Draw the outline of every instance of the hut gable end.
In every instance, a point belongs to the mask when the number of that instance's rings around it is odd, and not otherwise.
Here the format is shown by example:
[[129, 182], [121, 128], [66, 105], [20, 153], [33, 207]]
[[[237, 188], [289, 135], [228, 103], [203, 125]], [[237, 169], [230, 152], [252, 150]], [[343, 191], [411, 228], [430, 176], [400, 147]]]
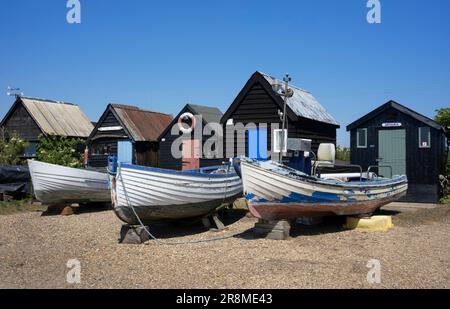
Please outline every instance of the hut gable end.
[[85, 139], [89, 136], [93, 128], [92, 124], [86, 116], [77, 105], [68, 103], [43, 99], [24, 97], [17, 97], [15, 102], [1, 123], [1, 127], [16, 131], [23, 138], [30, 141], [36, 140], [40, 134], [74, 137]]
[[18, 134], [21, 138], [27, 141], [37, 141], [39, 136], [39, 135], [43, 133], [42, 131], [26, 109], [22, 104], [15, 104], [11, 110], [2, 122], [1, 127], [4, 128], [5, 132], [10, 133], [14, 132]]

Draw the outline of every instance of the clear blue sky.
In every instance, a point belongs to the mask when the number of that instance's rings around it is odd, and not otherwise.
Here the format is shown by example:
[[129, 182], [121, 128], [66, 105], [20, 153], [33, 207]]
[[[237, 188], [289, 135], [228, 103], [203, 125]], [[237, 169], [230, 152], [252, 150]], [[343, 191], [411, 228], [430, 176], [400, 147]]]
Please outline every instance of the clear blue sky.
[[293, 83], [312, 92], [340, 123], [342, 127], [338, 134], [338, 143], [348, 145], [348, 137], [345, 126], [391, 98], [432, 118], [436, 109], [450, 105], [450, 0], [382, 0], [382, 25], [371, 25], [366, 22], [366, 0], [313, 0], [305, 1], [224, 0], [220, 1], [82, 0], [82, 22], [79, 26], [66, 23], [66, 0], [1, 0], [0, 8], [0, 118], [4, 116], [14, 99], [5, 95], [8, 85], [21, 87], [26, 95], [78, 103], [91, 120], [96, 121], [109, 102], [131, 104], [145, 108], [176, 114], [186, 102], [217, 106], [224, 112], [254, 71], [260, 70], [279, 77], [288, 71], [293, 77]]

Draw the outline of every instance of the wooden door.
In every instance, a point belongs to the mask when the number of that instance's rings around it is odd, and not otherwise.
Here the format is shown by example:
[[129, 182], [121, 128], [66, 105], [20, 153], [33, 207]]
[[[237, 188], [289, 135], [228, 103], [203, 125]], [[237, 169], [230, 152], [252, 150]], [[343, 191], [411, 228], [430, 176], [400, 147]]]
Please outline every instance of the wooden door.
[[[392, 171], [393, 175], [406, 175], [406, 131], [402, 129], [400, 130], [379, 130], [379, 155], [378, 159], [379, 161], [379, 165], [387, 165], [392, 167]], [[390, 177], [390, 168], [379, 168], [379, 174], [385, 177]]]
[[187, 170], [196, 169], [200, 168], [200, 144], [199, 140], [194, 139], [192, 140], [184, 140], [182, 146], [182, 171]]
[[133, 162], [133, 145], [131, 141], [119, 141], [118, 144], [118, 161], [119, 163], [123, 163], [132, 164]]
[[268, 156], [267, 141], [267, 128], [255, 128], [247, 130], [248, 152], [247, 156], [252, 159], [263, 160], [267, 160]]

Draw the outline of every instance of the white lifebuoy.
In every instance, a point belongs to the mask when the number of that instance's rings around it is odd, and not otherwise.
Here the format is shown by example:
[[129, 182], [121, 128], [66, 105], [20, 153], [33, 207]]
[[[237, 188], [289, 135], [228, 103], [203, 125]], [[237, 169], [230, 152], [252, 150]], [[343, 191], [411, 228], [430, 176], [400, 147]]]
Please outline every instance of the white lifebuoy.
[[[196, 124], [196, 120], [194, 115], [191, 113], [188, 112], [181, 115], [178, 120], [178, 126], [180, 131], [186, 134], [190, 134], [195, 128]], [[192, 122], [191, 126], [189, 128], [185, 128], [183, 125], [183, 120], [186, 118], [190, 118]]]

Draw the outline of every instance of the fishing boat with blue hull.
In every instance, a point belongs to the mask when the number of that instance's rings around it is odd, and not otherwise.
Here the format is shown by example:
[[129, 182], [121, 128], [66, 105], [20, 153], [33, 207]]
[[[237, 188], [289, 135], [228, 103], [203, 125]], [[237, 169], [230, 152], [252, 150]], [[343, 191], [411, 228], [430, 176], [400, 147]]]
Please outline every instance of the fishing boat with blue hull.
[[331, 215], [360, 215], [371, 214], [381, 207], [402, 197], [406, 194], [408, 187], [407, 176], [394, 176], [390, 178], [382, 178], [364, 179], [360, 178], [356, 181], [344, 181], [336, 178], [330, 179], [325, 179], [309, 175], [273, 161], [259, 161], [247, 159], [241, 159], [241, 165], [244, 193], [250, 211], [255, 217], [266, 220], [291, 220], [302, 217], [326, 216]]
[[115, 212], [122, 221], [132, 225], [140, 224], [138, 218], [145, 224], [157, 221], [167, 221], [201, 217], [210, 214], [223, 204], [230, 203], [242, 195], [242, 181], [231, 166], [220, 166], [184, 171], [170, 170], [119, 163], [116, 172], [112, 171], [110, 174], [112, 201]]

